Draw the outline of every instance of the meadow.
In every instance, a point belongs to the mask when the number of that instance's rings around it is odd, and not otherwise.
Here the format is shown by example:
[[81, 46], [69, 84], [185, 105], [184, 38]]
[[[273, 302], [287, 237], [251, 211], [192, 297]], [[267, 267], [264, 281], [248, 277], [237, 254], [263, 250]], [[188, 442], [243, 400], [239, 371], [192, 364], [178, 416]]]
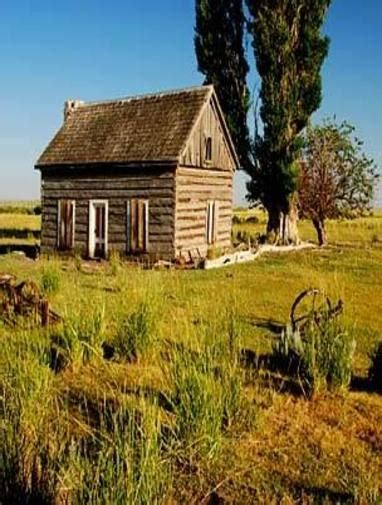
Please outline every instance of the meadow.
[[[261, 257], [252, 263], [211, 271], [151, 271], [128, 265], [113, 255], [109, 263], [85, 263], [76, 258], [64, 260], [53, 257], [33, 261], [11, 254], [0, 257], [0, 272], [14, 273], [18, 279], [33, 279], [65, 321], [56, 327], [41, 329], [24, 320], [14, 327], [0, 324], [1, 355], [0, 360], [0, 495], [5, 503], [100, 503], [104, 504], [191, 503], [379, 503], [382, 499], [382, 394], [372, 387], [368, 375], [375, 347], [382, 341], [382, 212], [354, 221], [328, 222], [329, 247]], [[299, 375], [289, 369], [261, 366], [273, 354], [280, 339], [280, 330], [288, 321], [291, 303], [300, 291], [317, 286], [333, 299], [345, 302], [340, 330], [355, 339], [356, 349], [348, 354], [352, 378], [308, 391]], [[260, 212], [236, 211], [234, 235], [247, 242], [263, 231], [265, 217]], [[302, 222], [299, 229], [304, 240], [315, 240], [310, 223]], [[21, 216], [3, 214], [0, 220], [26, 225]], [[337, 332], [333, 341], [342, 342]]]

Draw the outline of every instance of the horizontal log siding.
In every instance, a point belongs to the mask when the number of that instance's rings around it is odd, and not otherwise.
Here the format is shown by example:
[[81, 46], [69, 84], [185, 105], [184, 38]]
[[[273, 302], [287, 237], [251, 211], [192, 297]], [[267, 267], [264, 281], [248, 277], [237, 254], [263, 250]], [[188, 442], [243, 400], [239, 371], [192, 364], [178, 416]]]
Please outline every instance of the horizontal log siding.
[[217, 241], [214, 245], [220, 248], [230, 248], [231, 240], [233, 194], [233, 173], [228, 171], [205, 169], [196, 169], [188, 167], [178, 167], [176, 178], [176, 214], [175, 243], [177, 255], [188, 255], [189, 251], [194, 254], [198, 248], [203, 257], [207, 252], [208, 248], [206, 237], [206, 224], [207, 202], [211, 200], [219, 201], [219, 210], [217, 228]]
[[127, 225], [126, 200], [133, 198], [149, 199], [149, 254], [151, 258], [174, 259], [175, 191], [174, 168], [159, 168], [151, 169], [146, 167], [135, 171], [130, 169], [114, 171], [106, 168], [104, 174], [55, 174], [53, 169], [49, 169], [49, 173], [42, 173], [42, 203], [43, 207], [41, 244], [43, 250], [51, 250], [56, 248], [57, 236], [57, 200], [62, 199], [76, 200], [75, 243], [75, 248], [79, 248], [84, 255], [88, 253], [89, 200], [107, 200], [109, 207], [109, 231], [108, 235], [109, 251], [116, 250], [122, 253], [126, 253], [126, 231]]

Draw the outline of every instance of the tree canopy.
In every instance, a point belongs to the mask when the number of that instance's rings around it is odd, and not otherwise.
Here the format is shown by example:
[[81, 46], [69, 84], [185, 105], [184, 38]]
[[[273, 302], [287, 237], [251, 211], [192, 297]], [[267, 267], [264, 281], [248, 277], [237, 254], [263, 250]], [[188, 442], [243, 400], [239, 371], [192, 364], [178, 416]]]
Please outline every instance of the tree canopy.
[[196, 0], [195, 50], [197, 57], [199, 71], [205, 75], [205, 84], [214, 84], [221, 105], [224, 113], [243, 168], [247, 169], [250, 164], [251, 153], [247, 120], [247, 116], [250, 104], [250, 95], [247, 85], [247, 75], [249, 71], [249, 66], [246, 59], [244, 46], [245, 24], [245, 19], [242, 0]]
[[251, 172], [251, 181], [248, 185], [250, 200], [259, 201], [266, 207], [270, 216], [269, 231], [278, 231], [281, 213], [288, 214], [292, 198], [297, 188], [299, 171], [298, 161], [302, 146], [300, 134], [306, 126], [311, 115], [319, 106], [321, 102], [322, 88], [320, 70], [323, 62], [328, 53], [329, 39], [320, 32], [331, 0], [245, 0], [251, 16], [249, 30], [253, 38], [253, 46], [258, 74], [261, 78], [260, 101], [260, 117], [263, 131], [256, 131], [254, 157], [256, 161]]
[[331, 218], [353, 218], [363, 214], [371, 209], [378, 175], [374, 161], [366, 156], [363, 151], [363, 142], [354, 135], [355, 128], [345, 121], [339, 125], [333, 120], [326, 120], [322, 125], [306, 128], [304, 155], [301, 164], [301, 169], [299, 183], [299, 206], [301, 216], [312, 220], [317, 232], [320, 245], [326, 244], [325, 220]]

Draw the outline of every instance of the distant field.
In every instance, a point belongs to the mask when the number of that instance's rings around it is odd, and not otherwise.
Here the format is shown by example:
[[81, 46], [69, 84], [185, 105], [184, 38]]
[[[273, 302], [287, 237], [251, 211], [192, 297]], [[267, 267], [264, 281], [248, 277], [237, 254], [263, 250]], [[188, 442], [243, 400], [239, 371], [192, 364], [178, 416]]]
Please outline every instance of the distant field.
[[[351, 220], [328, 220], [326, 224], [329, 240], [332, 245], [337, 244], [352, 244], [365, 245], [377, 242], [382, 242], [382, 209], [376, 209], [372, 216]], [[266, 226], [266, 214], [258, 210], [239, 210], [235, 210], [235, 216], [242, 222], [235, 222], [234, 227], [234, 232], [245, 232], [250, 236], [256, 237], [258, 235], [264, 233]], [[310, 221], [302, 219], [299, 223], [299, 231], [302, 240], [317, 242], [317, 238], [314, 228]], [[258, 219], [258, 223], [246, 222], [251, 221], [251, 217]]]
[[40, 201], [0, 201], [0, 245], [23, 245], [34, 244], [40, 240], [41, 216], [34, 214], [36, 208], [40, 205]]
[[[376, 212], [375, 216], [352, 221], [327, 223], [330, 245], [323, 249], [262, 256], [255, 262], [213, 271], [146, 271], [124, 264], [114, 257], [110, 264], [79, 263], [77, 259], [62, 261], [43, 258], [36, 262], [9, 255], [0, 257], [0, 272], [14, 273], [19, 279], [30, 279], [45, 287], [51, 305], [65, 318], [66, 325], [51, 330], [13, 329], [0, 325], [0, 421], [0, 467], [7, 462], [8, 482], [18, 481], [19, 491], [28, 488], [28, 477], [35, 470], [33, 485], [35, 503], [41, 503], [41, 496], [75, 496], [78, 503], [160, 503], [166, 504], [256, 503], [382, 503], [382, 395], [369, 391], [367, 378], [371, 354], [382, 337], [382, 212]], [[343, 322], [357, 338], [352, 372], [357, 379], [350, 391], [323, 392], [308, 400], [285, 373], [258, 372], [253, 356], [270, 353], [278, 337], [272, 329], [286, 324], [292, 302], [298, 293], [309, 287], [320, 287], [334, 300], [343, 299], [345, 310]], [[110, 361], [103, 359], [103, 343], [113, 341], [118, 334], [125, 349], [134, 336], [140, 335], [143, 350], [138, 358], [127, 359], [123, 353]], [[258, 212], [239, 211], [234, 233], [258, 234], [264, 231], [265, 216]], [[213, 353], [215, 343], [225, 342], [226, 353], [235, 344], [249, 361], [237, 362], [232, 357], [216, 368], [212, 359], [228, 359]], [[33, 216], [0, 216], [0, 227], [15, 226], [37, 228], [39, 221]], [[57, 345], [62, 345], [72, 360], [57, 374], [49, 368]], [[316, 239], [309, 223], [299, 224], [303, 239]], [[245, 222], [253, 214], [260, 222]], [[139, 489], [139, 499], [127, 493]], [[222, 429], [215, 419], [224, 419]]]

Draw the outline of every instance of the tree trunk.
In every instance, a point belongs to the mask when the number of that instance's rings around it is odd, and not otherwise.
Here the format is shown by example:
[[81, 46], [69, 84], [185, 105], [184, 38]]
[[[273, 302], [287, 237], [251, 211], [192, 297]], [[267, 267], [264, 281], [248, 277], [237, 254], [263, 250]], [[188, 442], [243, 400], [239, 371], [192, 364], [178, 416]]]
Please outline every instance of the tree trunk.
[[272, 207], [268, 209], [267, 237], [270, 242], [283, 245], [298, 245], [300, 242], [297, 223], [298, 223], [298, 213], [296, 199], [292, 199], [288, 213], [282, 213], [278, 207]]
[[282, 225], [280, 231], [280, 242], [284, 245], [299, 245], [300, 241], [298, 229], [298, 213], [297, 206], [295, 202], [291, 202], [289, 213], [286, 214], [284, 213], [281, 214], [281, 221]]
[[313, 219], [313, 224], [317, 233], [317, 237], [319, 246], [323, 246], [327, 244], [327, 238], [325, 226], [324, 221], [319, 219]]
[[267, 241], [273, 243], [278, 243], [280, 235], [280, 227], [281, 213], [278, 207], [273, 207], [273, 206], [267, 209], [268, 213], [268, 218], [266, 234], [267, 234]]

